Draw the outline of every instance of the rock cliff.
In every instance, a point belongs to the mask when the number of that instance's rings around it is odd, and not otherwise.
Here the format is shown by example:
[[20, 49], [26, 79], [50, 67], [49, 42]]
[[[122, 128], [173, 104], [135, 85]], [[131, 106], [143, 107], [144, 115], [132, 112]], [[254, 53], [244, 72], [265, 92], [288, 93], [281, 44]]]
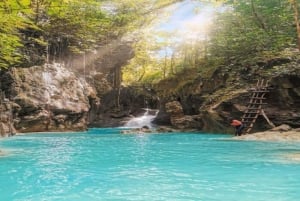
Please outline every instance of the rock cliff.
[[75, 74], [63, 66], [58, 64], [52, 65], [36, 66], [28, 68], [12, 68], [7, 71], [1, 73], [0, 77], [1, 81], [0, 89], [5, 93], [5, 97], [10, 100], [9, 105], [11, 105], [11, 111], [14, 121], [14, 125], [18, 133], [19, 132], [31, 132], [52, 131], [83, 130], [87, 128], [87, 118], [91, 100], [96, 100], [95, 92], [93, 88], [88, 85], [85, 81], [76, 77]]
[[[0, 71], [0, 89], [7, 99], [2, 98], [1, 110], [0, 127], [1, 136], [18, 132], [26, 132], [84, 130], [88, 127], [103, 127], [122, 126], [131, 118], [144, 112], [143, 108], [149, 107], [153, 109], [158, 108], [160, 112], [154, 122], [159, 125], [173, 126], [178, 129], [195, 129], [208, 132], [229, 133], [234, 132], [227, 121], [229, 117], [240, 119], [246, 107], [250, 95], [249, 91], [256, 83], [258, 79], [268, 80], [272, 89], [266, 96], [266, 104], [264, 111], [272, 122], [276, 125], [287, 124], [294, 128], [300, 127], [300, 62], [299, 55], [292, 58], [277, 58], [254, 64], [250, 67], [241, 68], [233, 65], [217, 67], [208, 75], [203, 75], [194, 68], [185, 70], [173, 77], [162, 81], [155, 86], [141, 87], [123, 87], [120, 83], [121, 68], [133, 55], [128, 46], [122, 45], [112, 56], [107, 52], [99, 57], [92, 58], [88, 67], [83, 69], [78, 66], [70, 71], [71, 67], [56, 64], [30, 67], [31, 68], [14, 68], [4, 71]], [[259, 131], [269, 129], [268, 124], [263, 117], [259, 117], [253, 131]]]
[[[249, 90], [256, 85], [258, 79], [268, 80], [272, 90], [266, 96], [266, 103], [264, 110], [271, 121], [277, 126], [283, 124], [287, 124], [295, 128], [300, 127], [300, 61], [297, 55], [296, 58], [279, 58], [273, 59], [263, 62], [259, 62], [251, 68], [240, 69], [236, 66], [222, 66], [216, 69], [210, 76], [205, 78], [198, 73], [196, 69], [190, 69], [183, 75], [167, 80], [162, 81], [156, 86], [161, 102], [160, 112], [155, 122], [161, 125], [172, 125], [178, 128], [196, 128], [201, 131], [224, 133], [232, 133], [233, 131], [228, 122], [229, 117], [240, 119], [248, 104], [250, 94]], [[270, 128], [266, 120], [260, 115], [255, 124], [253, 131], [262, 131]], [[182, 112], [177, 111], [182, 107]], [[198, 123], [194, 124], [196, 118]]]
[[6, 136], [10, 136], [15, 134], [16, 132], [13, 122], [12, 110], [10, 102], [6, 99], [4, 98], [3, 94], [0, 94], [0, 137]]
[[[8, 70], [0, 70], [0, 90], [4, 95], [11, 109], [4, 112], [0, 120], [1, 126], [1, 134], [8, 135], [12, 133], [9, 125], [14, 126], [18, 132], [66, 131], [86, 130], [88, 126], [109, 126], [113, 122], [118, 122], [113, 125], [120, 125], [120, 114], [128, 110], [126, 98], [119, 98], [121, 68], [134, 54], [131, 47], [128, 43], [117, 40], [92, 52], [72, 58], [66, 58], [59, 61], [67, 65], [55, 64], [46, 64], [42, 66], [34, 66], [26, 68], [12, 68]], [[119, 107], [119, 111], [115, 111], [116, 105], [120, 103], [126, 107]], [[99, 105], [102, 98], [105, 104]], [[6, 106], [0, 103], [1, 107], [5, 108]], [[5, 115], [10, 113], [11, 121], [8, 121], [10, 115]]]

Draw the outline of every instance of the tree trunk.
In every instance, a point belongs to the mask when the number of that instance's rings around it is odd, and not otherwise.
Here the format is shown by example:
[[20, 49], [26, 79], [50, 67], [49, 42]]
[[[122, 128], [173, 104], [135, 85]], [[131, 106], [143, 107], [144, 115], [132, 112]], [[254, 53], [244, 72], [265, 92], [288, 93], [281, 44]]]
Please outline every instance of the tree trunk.
[[299, 18], [298, 5], [297, 0], [291, 0], [291, 3], [294, 10], [294, 16], [297, 32], [297, 44], [299, 51], [300, 49], [300, 31]]
[[115, 102], [116, 100], [116, 105], [117, 109], [120, 109], [120, 98], [121, 82], [121, 69], [120, 67], [116, 67], [114, 71], [114, 89], [117, 90], [117, 94], [116, 98]]
[[165, 80], [166, 77], [167, 65], [168, 53], [166, 48], [165, 51], [164, 63], [163, 72], [163, 77]]
[[175, 63], [175, 59], [174, 52], [173, 52], [171, 57], [170, 66], [170, 71], [173, 76], [175, 74], [174, 69]]
[[255, 1], [251, 0], [251, 6], [253, 14], [257, 21], [259, 27], [262, 29], [266, 32], [267, 32], [267, 29], [265, 23], [264, 24], [263, 20], [259, 15], [255, 7], [254, 2]]

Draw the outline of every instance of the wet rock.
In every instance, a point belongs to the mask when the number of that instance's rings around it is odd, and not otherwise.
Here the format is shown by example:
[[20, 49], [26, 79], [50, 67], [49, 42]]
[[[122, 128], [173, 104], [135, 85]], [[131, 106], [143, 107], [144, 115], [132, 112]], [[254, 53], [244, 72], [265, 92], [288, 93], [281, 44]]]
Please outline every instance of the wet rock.
[[11, 136], [15, 134], [16, 134], [16, 129], [15, 131], [14, 123], [12, 115], [12, 104], [7, 99], [2, 96], [4, 95], [0, 95], [0, 138], [1, 136], [4, 137]]
[[288, 125], [284, 124], [282, 125], [281, 125], [271, 129], [270, 131], [276, 131], [283, 132], [292, 130], [292, 128]]
[[140, 134], [147, 133], [151, 133], [154, 131], [152, 130], [147, 126], [143, 126], [142, 128], [135, 128], [126, 130], [122, 130], [121, 133], [124, 134]]
[[161, 126], [156, 129], [158, 131], [156, 132], [163, 133], [169, 133], [176, 132], [176, 130], [172, 128], [164, 126]]
[[197, 128], [199, 129], [203, 126], [200, 116], [196, 115], [184, 115], [182, 107], [179, 101], [172, 101], [172, 102], [166, 103], [166, 110], [168, 114], [169, 112], [171, 123], [171, 125], [178, 129], [184, 129], [188, 128], [190, 129]]
[[244, 135], [236, 137], [233, 138], [235, 139], [242, 140], [246, 140], [265, 141], [271, 141], [269, 142], [276, 141], [281, 141], [283, 142], [288, 141], [299, 142], [300, 140], [300, 132], [296, 130], [292, 129], [291, 130], [285, 131], [276, 131], [268, 130], [270, 131], [259, 132], [251, 134]]
[[171, 118], [182, 118], [184, 116], [183, 109], [180, 103], [181, 102], [175, 101], [170, 102], [166, 103], [165, 108], [166, 106], [166, 112], [170, 114], [171, 116]]
[[4, 152], [0, 150], [0, 157], [3, 156], [5, 156], [5, 153]]
[[300, 153], [287, 153], [289, 154], [285, 154], [283, 155], [284, 159], [288, 159], [287, 160], [300, 163]]

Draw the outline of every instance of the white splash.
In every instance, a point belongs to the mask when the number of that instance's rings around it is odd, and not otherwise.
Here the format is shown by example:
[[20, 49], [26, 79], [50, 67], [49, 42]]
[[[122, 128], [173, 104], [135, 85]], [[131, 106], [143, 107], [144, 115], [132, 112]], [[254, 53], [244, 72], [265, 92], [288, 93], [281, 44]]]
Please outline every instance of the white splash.
[[152, 121], [154, 120], [158, 113], [158, 110], [150, 110], [148, 107], [147, 109], [146, 107], [145, 112], [142, 116], [136, 117], [133, 118], [128, 121], [124, 126], [124, 127], [133, 128], [140, 128], [146, 126], [150, 128], [154, 127], [153, 126]]

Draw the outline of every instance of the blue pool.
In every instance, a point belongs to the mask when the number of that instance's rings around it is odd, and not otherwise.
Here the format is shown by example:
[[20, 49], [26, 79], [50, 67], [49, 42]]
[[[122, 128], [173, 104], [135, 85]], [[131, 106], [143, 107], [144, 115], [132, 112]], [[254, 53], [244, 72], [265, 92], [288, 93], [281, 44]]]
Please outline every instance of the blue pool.
[[231, 136], [225, 135], [220, 135], [188, 133], [129, 135], [120, 134], [119, 129], [91, 129], [87, 132], [77, 133], [49, 133], [20, 135], [0, 140], [0, 150], [2, 150], [0, 158], [0, 201], [95, 201], [99, 200], [108, 201], [155, 201], [287, 201], [298, 201], [300, 197], [300, 164], [286, 159], [285, 154], [300, 153], [300, 143], [274, 143], [238, 141], [230, 140]]

